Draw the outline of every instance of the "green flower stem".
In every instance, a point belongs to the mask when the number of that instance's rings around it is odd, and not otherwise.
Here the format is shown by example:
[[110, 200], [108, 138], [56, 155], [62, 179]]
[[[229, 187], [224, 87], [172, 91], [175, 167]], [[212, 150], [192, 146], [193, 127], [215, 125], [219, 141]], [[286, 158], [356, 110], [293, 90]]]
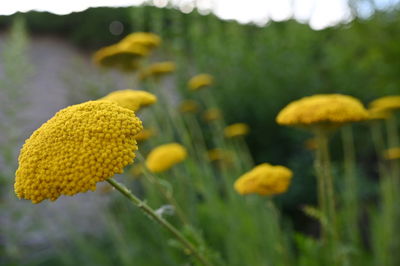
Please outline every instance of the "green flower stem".
[[[396, 115], [394, 114], [387, 119], [386, 118], [386, 123], [388, 142], [388, 148], [394, 148], [399, 147], [399, 139], [397, 127]], [[399, 183], [400, 175], [399, 177], [400, 169], [399, 160], [391, 160], [391, 169], [392, 173], [391, 174], [394, 181], [397, 185]]]
[[211, 266], [212, 264], [197, 250], [193, 244], [186, 239], [175, 227], [166, 220], [160, 216], [150, 207], [145, 203], [138, 198], [124, 185], [118, 182], [112, 178], [105, 180], [125, 196], [147, 215], [156, 221], [173, 235], [180, 242], [188, 249], [193, 256], [195, 256], [202, 265]]
[[328, 139], [329, 129], [322, 127], [315, 129], [315, 131], [317, 142], [317, 150], [316, 167], [319, 185], [319, 199], [322, 200], [322, 206], [321, 210], [323, 215], [327, 222], [327, 227], [321, 224], [322, 232], [322, 240], [327, 249], [328, 253], [332, 260], [332, 265], [341, 265], [340, 260], [335, 254], [337, 254], [338, 232], [337, 228], [336, 211], [334, 192], [334, 185], [331, 167], [328, 143]]
[[[177, 215], [179, 219], [182, 223], [184, 225], [189, 225], [188, 219], [187, 218], [182, 209], [179, 205], [175, 199], [172, 194], [172, 192], [169, 192], [165, 186], [160, 181], [160, 179], [152, 175], [147, 168], [146, 166], [144, 170], [144, 175], [148, 181], [152, 184], [155, 184], [156, 189], [157, 189], [168, 202], [170, 204], [174, 207]], [[138, 152], [138, 157], [142, 162], [146, 161], [143, 156], [139, 153]]]
[[[318, 137], [317, 138], [317, 142], [318, 146], [316, 150], [316, 158], [314, 162], [315, 172], [316, 170], [318, 192], [317, 190], [318, 198], [318, 202], [320, 210], [325, 219], [328, 219], [327, 211], [326, 192], [326, 181], [324, 176], [323, 165], [323, 158], [322, 153], [320, 147], [320, 141]], [[327, 228], [322, 224], [321, 225], [321, 236], [323, 241], [325, 241]]]
[[343, 127], [341, 131], [344, 156], [345, 183], [344, 192], [344, 204], [346, 219], [346, 233], [349, 238], [352, 242], [357, 242], [359, 237], [357, 232], [358, 232], [357, 222], [358, 216], [358, 186], [356, 177], [355, 160], [355, 152], [353, 132], [351, 125], [348, 125]]
[[323, 129], [318, 129], [316, 132], [317, 143], [318, 143], [316, 168], [319, 181], [320, 196], [319, 197], [322, 201], [322, 206], [321, 210], [326, 217], [328, 221], [330, 228], [329, 233], [329, 238], [333, 240], [337, 239], [337, 231], [336, 212], [334, 190], [334, 185], [332, 173], [331, 168], [330, 157], [329, 152], [327, 131]]
[[145, 171], [145, 176], [149, 181], [150, 183], [154, 184], [166, 200], [173, 206], [174, 206], [176, 213], [179, 219], [182, 223], [184, 225], [189, 225], [188, 219], [186, 217], [182, 209], [175, 199], [172, 194], [172, 192], [167, 191], [167, 190], [162, 184], [159, 180], [159, 179], [146, 172]]
[[378, 167], [379, 175], [381, 180], [387, 175], [386, 170], [384, 166], [382, 155], [383, 152], [385, 148], [385, 143], [381, 127], [381, 123], [380, 123], [376, 121], [372, 121], [370, 125], [371, 133], [375, 151], [377, 157], [378, 163]]

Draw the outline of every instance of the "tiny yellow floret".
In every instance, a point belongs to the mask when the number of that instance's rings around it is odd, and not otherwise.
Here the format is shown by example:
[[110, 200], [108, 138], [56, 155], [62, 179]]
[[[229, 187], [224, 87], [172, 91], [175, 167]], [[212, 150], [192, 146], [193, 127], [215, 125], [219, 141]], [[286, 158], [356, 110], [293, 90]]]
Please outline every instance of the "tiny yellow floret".
[[225, 127], [224, 132], [224, 136], [228, 138], [233, 138], [247, 135], [249, 133], [250, 129], [248, 125], [244, 123], [236, 123]]
[[321, 94], [302, 98], [291, 103], [281, 110], [276, 119], [277, 123], [282, 125], [301, 126], [306, 126], [318, 124], [341, 124], [343, 123], [360, 121], [368, 119], [369, 114], [360, 101], [352, 96], [337, 94]]
[[133, 111], [137, 112], [142, 108], [153, 104], [157, 102], [157, 98], [154, 94], [141, 90], [134, 90], [129, 89], [125, 90], [121, 90], [115, 91], [110, 93], [104, 97], [99, 99], [100, 100], [113, 102], [117, 104], [122, 107], [127, 108]]
[[189, 90], [196, 91], [206, 87], [211, 86], [214, 82], [214, 77], [209, 74], [198, 74], [190, 79], [188, 83]]
[[158, 78], [159, 77], [166, 75], [175, 71], [176, 69], [176, 64], [173, 62], [167, 61], [165, 62], [161, 62], [155, 63], [143, 69], [139, 72], [139, 79], [144, 80], [150, 77]]
[[241, 176], [234, 184], [234, 187], [237, 192], [242, 195], [249, 194], [258, 194], [263, 196], [280, 194], [286, 192], [290, 184], [292, 176], [293, 175], [291, 170], [283, 166], [274, 166], [264, 163], [255, 167], [250, 171]]
[[168, 143], [170, 144], [165, 144], [157, 147], [152, 150], [147, 157], [146, 162], [146, 166], [151, 172], [156, 173], [164, 172], [170, 169], [170, 168], [186, 159], [187, 155], [186, 148], [180, 144], [176, 143]]
[[122, 171], [125, 166], [132, 163], [138, 146], [134, 137], [142, 128], [142, 123], [135, 115], [133, 111], [121, 107], [113, 103], [102, 101], [90, 101], [80, 104], [71, 106], [61, 110], [32, 134], [25, 142], [18, 158], [19, 166], [16, 172], [15, 191], [18, 197], [30, 200], [34, 203], [38, 203], [46, 199], [55, 200], [62, 195], [74, 195], [78, 193], [96, 189], [96, 183], [103, 181]]
[[400, 109], [400, 95], [395, 95], [393, 96], [387, 96], [379, 98], [371, 102], [369, 105], [370, 108], [375, 108], [387, 111], [392, 111]]

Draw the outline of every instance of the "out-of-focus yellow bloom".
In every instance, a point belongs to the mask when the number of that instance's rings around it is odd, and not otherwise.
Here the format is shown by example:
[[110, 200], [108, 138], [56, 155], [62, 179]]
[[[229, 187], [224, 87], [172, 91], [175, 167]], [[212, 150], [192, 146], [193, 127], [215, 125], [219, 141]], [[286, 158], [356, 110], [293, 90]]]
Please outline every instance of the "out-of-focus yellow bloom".
[[234, 187], [237, 192], [242, 195], [247, 194], [272, 195], [280, 194], [286, 192], [290, 184], [292, 176], [293, 175], [291, 170], [283, 166], [273, 166], [264, 162], [263, 164], [257, 166], [250, 171], [241, 176], [234, 184]]
[[219, 148], [215, 148], [208, 151], [207, 154], [209, 161], [213, 162], [214, 161], [219, 161], [223, 160], [228, 161], [231, 159], [232, 155], [226, 150]]
[[228, 138], [232, 138], [237, 137], [244, 136], [248, 134], [250, 130], [248, 125], [244, 123], [236, 123], [225, 127], [224, 132], [224, 136]]
[[339, 124], [349, 122], [353, 122], [368, 119], [368, 112], [359, 100], [351, 96], [336, 94], [322, 94], [302, 98], [302, 99], [292, 102], [280, 111], [276, 119], [277, 122], [282, 125], [303, 126], [319, 124]]
[[384, 158], [388, 160], [391, 160], [400, 159], [400, 147], [395, 147], [397, 148], [391, 148], [387, 149], [384, 153]]
[[67, 195], [71, 196], [78, 193], [96, 189], [96, 183], [103, 181], [122, 171], [125, 166], [132, 163], [135, 156], [135, 152], [138, 148], [134, 137], [142, 128], [142, 123], [135, 115], [133, 111], [121, 107], [113, 103], [102, 101], [91, 101], [68, 107], [60, 111], [32, 134], [30, 138], [25, 141], [19, 156], [19, 166], [16, 172], [15, 191], [18, 197], [30, 200], [34, 203], [38, 203], [46, 199], [55, 200], [62, 195]]
[[373, 109], [374, 108], [380, 109], [388, 111], [391, 111], [400, 109], [400, 95], [395, 95], [397, 96], [387, 96], [379, 98], [373, 101], [369, 104], [369, 107]]
[[311, 150], [316, 150], [317, 148], [317, 140], [315, 138], [311, 138], [309, 139], [304, 142], [304, 147], [305, 145], [306, 149]]
[[142, 175], [143, 175], [145, 168], [144, 170], [144, 165], [141, 163], [137, 163], [135, 164], [131, 167], [130, 172], [132, 174], [133, 178], [137, 179], [138, 178]]
[[214, 82], [214, 77], [208, 74], [198, 74], [190, 79], [188, 83], [189, 90], [196, 91], [203, 88], [204, 88], [213, 84]]
[[93, 62], [98, 65], [103, 67], [116, 68], [123, 71], [132, 71], [138, 69], [139, 65], [139, 60], [143, 57], [149, 55], [149, 49], [143, 46], [135, 45], [137, 46], [129, 46], [118, 44], [113, 45], [102, 48], [95, 53], [93, 57]]
[[175, 143], [168, 143], [170, 144], [165, 144], [157, 147], [152, 150], [149, 154], [146, 160], [146, 166], [150, 171], [154, 173], [158, 173], [163, 172], [168, 170], [176, 164], [181, 162], [186, 159], [187, 155], [186, 149], [181, 144]]
[[199, 105], [196, 101], [192, 100], [186, 100], [182, 101], [179, 107], [179, 111], [182, 113], [196, 113], [199, 109]]
[[104, 97], [98, 100], [114, 102], [120, 106], [131, 110], [136, 112], [142, 108], [156, 103], [157, 99], [155, 95], [145, 91], [139, 90], [133, 90], [129, 89], [125, 90], [118, 90], [110, 93]]
[[168, 61], [166, 62], [161, 62], [155, 63], [144, 69], [140, 71], [139, 75], [139, 79], [144, 80], [150, 77], [160, 77], [167, 74], [174, 72], [176, 69], [176, 64], [173, 62]]
[[387, 109], [377, 108], [372, 108], [368, 109], [369, 116], [369, 120], [382, 120], [386, 119], [391, 116], [391, 111]]
[[159, 46], [161, 42], [161, 38], [157, 35], [153, 33], [141, 32], [136, 32], [128, 35], [121, 40], [120, 43], [126, 45], [127, 47], [138, 46], [142, 46], [147, 48], [148, 49], [153, 49]]
[[152, 129], [144, 129], [138, 133], [135, 137], [136, 141], [138, 142], [142, 142], [146, 140], [155, 135], [155, 131]]
[[217, 108], [211, 108], [205, 111], [204, 111], [203, 115], [203, 119], [208, 122], [214, 121], [220, 119], [221, 119], [222, 116], [220, 110]]

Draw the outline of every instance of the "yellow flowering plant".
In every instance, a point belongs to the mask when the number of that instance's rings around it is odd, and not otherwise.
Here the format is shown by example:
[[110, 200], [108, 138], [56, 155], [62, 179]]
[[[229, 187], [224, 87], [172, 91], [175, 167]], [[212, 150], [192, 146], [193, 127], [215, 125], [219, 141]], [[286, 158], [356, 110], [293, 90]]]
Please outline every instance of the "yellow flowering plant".
[[56, 200], [62, 195], [72, 196], [90, 190], [95, 190], [98, 182], [106, 181], [127, 198], [149, 217], [156, 221], [171, 233], [185, 248], [191, 254], [197, 258], [202, 265], [211, 265], [199, 250], [179, 231], [171, 224], [145, 203], [137, 197], [125, 186], [112, 178], [117, 173], [122, 173], [125, 166], [132, 163], [138, 148], [135, 137], [142, 129], [142, 121], [136, 117], [133, 111], [108, 101], [90, 101], [84, 103], [71, 106], [60, 111], [33, 133], [31, 137], [27, 139], [21, 150], [18, 160], [19, 164], [16, 174], [14, 187], [16, 195], [21, 198], [30, 200], [34, 203], [39, 203], [45, 199]]
[[244, 174], [235, 181], [234, 186], [235, 190], [241, 195], [250, 194], [258, 194], [264, 196], [268, 196], [280, 194], [286, 192], [290, 184], [293, 174], [291, 170], [286, 167], [282, 166], [275, 166], [265, 163], [263, 163], [255, 167], [250, 171]]
[[371, 109], [375, 109], [373, 108], [389, 111], [391, 111], [400, 109], [400, 95], [393, 95], [391, 96], [385, 96], [377, 99], [373, 101], [369, 104], [369, 106]]
[[144, 80], [151, 77], [156, 78], [158, 78], [173, 72], [176, 70], [176, 65], [175, 63], [170, 61], [165, 61], [167, 62], [160, 62], [154, 63], [147, 67], [140, 70], [139, 75], [139, 79]]
[[124, 167], [133, 162], [137, 145], [134, 137], [142, 128], [142, 123], [132, 112], [113, 103], [98, 101], [88, 102], [68, 107], [60, 111], [52, 118], [35, 131], [30, 138], [26, 140], [19, 157], [19, 166], [16, 172], [15, 191], [18, 197], [28, 199], [37, 204], [45, 199], [55, 200], [62, 195], [74, 195], [78, 193], [96, 189], [96, 183], [104, 181], [117, 173], [122, 173]]
[[212, 85], [214, 82], [214, 77], [209, 74], [198, 74], [190, 79], [188, 82], [188, 86], [189, 90], [194, 91], [196, 91], [207, 87]]
[[110, 93], [99, 100], [106, 101], [114, 102], [120, 106], [131, 110], [136, 112], [140, 110], [141, 108], [146, 107], [153, 104], [157, 102], [157, 98], [154, 94], [141, 90], [135, 90], [128, 89], [124, 90], [118, 90]]
[[161, 38], [157, 35], [153, 33], [145, 32], [137, 32], [129, 34], [120, 41], [120, 43], [125, 45], [128, 47], [142, 46], [147, 48], [148, 49], [153, 49], [158, 47], [161, 43]]
[[102, 48], [96, 52], [93, 56], [93, 62], [97, 65], [103, 67], [111, 68], [115, 68], [124, 71], [133, 71], [138, 69], [139, 65], [140, 59], [148, 55], [150, 51], [146, 47], [138, 45], [133, 46], [129, 46], [120, 44], [116, 44]]
[[178, 143], [170, 143], [162, 145], [155, 148], [151, 151], [147, 157], [146, 162], [146, 166], [151, 172], [155, 173], [159, 173], [164, 172], [170, 169], [170, 168], [186, 159], [187, 155], [187, 152], [185, 147]]
[[248, 125], [244, 123], [235, 123], [224, 128], [224, 136], [228, 138], [233, 138], [247, 135], [249, 133], [250, 129]]
[[[299, 127], [311, 130], [315, 134], [316, 144], [316, 152], [315, 167], [318, 184], [318, 200], [321, 211], [331, 225], [330, 231], [323, 227], [322, 235], [324, 239], [328, 233], [331, 244], [338, 237], [337, 232], [335, 196], [333, 178], [331, 170], [328, 140], [328, 134], [333, 130], [338, 128], [346, 123], [361, 121], [369, 119], [369, 114], [361, 102], [357, 99], [351, 96], [339, 94], [317, 94], [319, 95], [308, 96], [290, 103], [280, 111], [276, 118], [277, 124]], [[353, 184], [354, 182], [354, 176], [349, 176], [347, 182]]]

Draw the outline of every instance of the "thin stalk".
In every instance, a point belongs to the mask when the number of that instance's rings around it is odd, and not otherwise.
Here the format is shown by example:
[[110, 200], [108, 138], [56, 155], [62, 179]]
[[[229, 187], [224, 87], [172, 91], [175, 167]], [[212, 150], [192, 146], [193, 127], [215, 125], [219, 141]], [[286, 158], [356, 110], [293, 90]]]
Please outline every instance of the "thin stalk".
[[382, 124], [375, 121], [373, 121], [370, 126], [373, 143], [378, 162], [378, 166], [379, 176], [381, 180], [387, 175], [386, 170], [383, 163], [382, 153], [384, 150], [386, 145], [385, 144], [384, 138], [382, 132], [381, 125]]
[[323, 128], [318, 128], [315, 132], [318, 145], [317, 152], [317, 167], [320, 169], [317, 169], [318, 176], [321, 188], [321, 193], [320, 197], [323, 198], [324, 209], [321, 211], [328, 222], [328, 228], [321, 228], [325, 229], [323, 236], [323, 240], [328, 245], [329, 253], [333, 256], [332, 259], [334, 260], [333, 265], [338, 265], [339, 263], [338, 259], [336, 256], [336, 244], [338, 240], [337, 229], [336, 210], [334, 192], [334, 186], [330, 160], [329, 150], [328, 143], [328, 131]]
[[351, 125], [343, 127], [341, 131], [344, 156], [345, 185], [344, 190], [344, 203], [346, 219], [346, 234], [353, 243], [357, 242], [359, 237], [357, 232], [358, 232], [357, 222], [358, 216], [358, 195], [359, 191], [356, 177], [355, 160], [355, 152], [353, 132]]
[[[172, 194], [173, 193], [169, 193], [163, 185], [158, 178], [152, 175], [146, 167], [144, 170], [144, 175], [148, 181], [152, 184], [155, 184], [156, 188], [168, 202], [170, 204], [174, 207], [177, 215], [179, 219], [182, 223], [184, 225], [189, 225], [188, 219], [187, 218], [182, 209]], [[145, 160], [143, 156], [139, 153], [138, 152], [138, 157], [141, 161], [145, 162]]]
[[[389, 117], [389, 118], [385, 120], [386, 124], [388, 143], [388, 147], [391, 148], [395, 148], [399, 147], [399, 139], [397, 127], [396, 115], [394, 114]], [[400, 169], [399, 160], [391, 160], [391, 174], [396, 184], [400, 181], [399, 180], [400, 176], [399, 177]]]
[[[325, 219], [328, 219], [327, 209], [326, 194], [326, 181], [324, 176], [323, 165], [323, 158], [321, 150], [321, 141], [318, 133], [316, 136], [317, 142], [316, 157], [314, 163], [317, 178], [317, 182], [318, 192], [317, 190], [318, 198], [318, 204], [321, 212]], [[327, 237], [326, 232], [327, 234], [327, 227], [326, 229], [322, 223], [321, 225], [321, 237], [323, 242], [325, 242]]]
[[118, 182], [112, 178], [105, 180], [126, 197], [144, 213], [157, 222], [173, 235], [179, 242], [188, 249], [193, 256], [197, 258], [199, 262], [203, 265], [209, 266], [213, 265], [195, 248], [192, 243], [185, 238], [175, 227], [162, 217], [158, 215], [155, 211], [144, 202], [138, 198], [124, 185]]
[[327, 205], [332, 233], [332, 235], [335, 239], [337, 236], [337, 230], [336, 211], [336, 207], [334, 191], [334, 185], [331, 167], [330, 157], [328, 143], [328, 138], [326, 134], [321, 134], [321, 150], [323, 158], [323, 169], [326, 181]]

